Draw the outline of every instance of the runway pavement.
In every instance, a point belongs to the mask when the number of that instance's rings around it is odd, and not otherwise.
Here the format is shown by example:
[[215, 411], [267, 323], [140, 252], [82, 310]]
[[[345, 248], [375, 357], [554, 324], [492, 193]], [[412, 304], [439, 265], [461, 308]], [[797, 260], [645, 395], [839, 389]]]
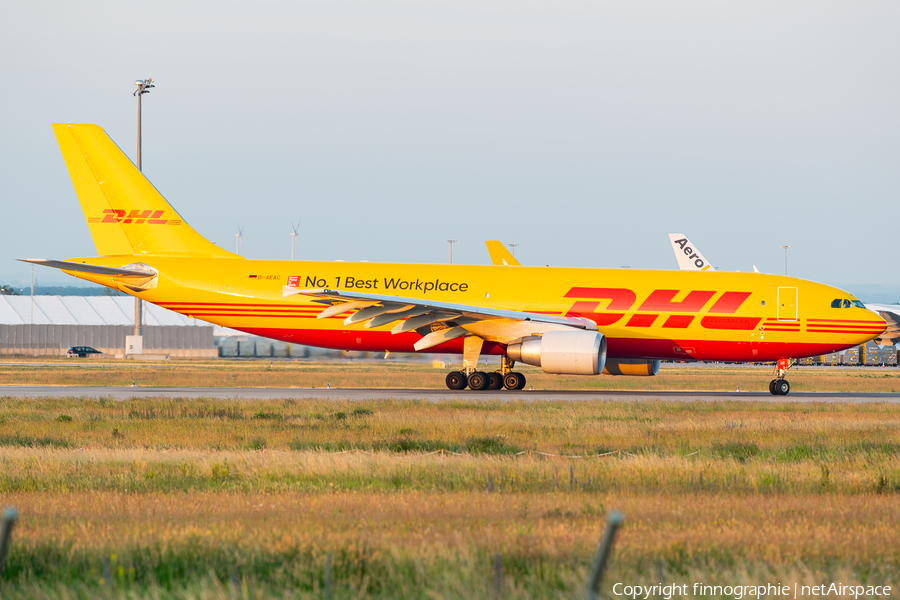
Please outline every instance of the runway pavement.
[[524, 400], [538, 401], [561, 400], [604, 400], [635, 401], [657, 399], [677, 401], [705, 401], [722, 399], [759, 401], [836, 402], [900, 402], [900, 394], [880, 393], [792, 393], [786, 397], [760, 392], [612, 391], [605, 390], [569, 391], [524, 390], [520, 391], [452, 391], [444, 389], [335, 389], [313, 388], [229, 388], [169, 387], [104, 387], [70, 386], [0, 386], [0, 396], [25, 398], [34, 397], [79, 397], [120, 399], [157, 397], [172, 398], [261, 399], [283, 398], [304, 399], [315, 398], [341, 400], [413, 399], [442, 400]]

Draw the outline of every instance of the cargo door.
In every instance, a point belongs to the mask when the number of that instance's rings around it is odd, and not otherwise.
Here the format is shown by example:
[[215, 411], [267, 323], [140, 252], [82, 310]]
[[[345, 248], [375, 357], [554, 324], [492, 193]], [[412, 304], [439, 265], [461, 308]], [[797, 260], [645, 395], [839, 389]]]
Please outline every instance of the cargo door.
[[779, 287], [777, 290], [777, 321], [798, 321], [798, 288], [794, 287]]

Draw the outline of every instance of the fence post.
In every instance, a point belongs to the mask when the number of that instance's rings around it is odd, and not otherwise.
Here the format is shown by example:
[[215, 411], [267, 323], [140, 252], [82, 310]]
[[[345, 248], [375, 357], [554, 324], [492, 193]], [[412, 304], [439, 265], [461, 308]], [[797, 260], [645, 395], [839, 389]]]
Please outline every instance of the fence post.
[[612, 511], [607, 518], [607, 527], [594, 558], [585, 594], [586, 600], [597, 600], [599, 597], [599, 588], [617, 531], [624, 521], [624, 517], [622, 513], [618, 511]]
[[331, 600], [333, 592], [333, 559], [332, 554], [330, 551], [326, 557], [326, 563], [323, 578], [323, 597], [329, 600]]
[[18, 511], [12, 507], [8, 507], [4, 509], [0, 518], [0, 575], [3, 572], [8, 551], [12, 530], [14, 525], [18, 519], [19, 515]]
[[502, 557], [499, 553], [495, 555], [494, 560], [492, 582], [493, 593], [494, 597], [498, 599], [502, 597], [503, 583], [503, 572]]
[[111, 559], [109, 555], [104, 556], [102, 568], [103, 574], [104, 585], [108, 588], [112, 588], [112, 574]]

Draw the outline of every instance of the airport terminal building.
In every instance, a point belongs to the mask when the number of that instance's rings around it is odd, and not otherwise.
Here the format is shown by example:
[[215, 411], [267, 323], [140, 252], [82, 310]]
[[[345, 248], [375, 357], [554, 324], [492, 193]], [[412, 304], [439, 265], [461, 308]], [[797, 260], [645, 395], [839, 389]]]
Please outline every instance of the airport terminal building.
[[[129, 296], [16, 296], [0, 295], [0, 355], [62, 355], [72, 346], [90, 346], [110, 356], [125, 357], [127, 336], [132, 335], [134, 327], [134, 299]], [[219, 356], [215, 340], [218, 328], [209, 323], [188, 317], [149, 303], [143, 303], [143, 353], [148, 354], [198, 358]]]

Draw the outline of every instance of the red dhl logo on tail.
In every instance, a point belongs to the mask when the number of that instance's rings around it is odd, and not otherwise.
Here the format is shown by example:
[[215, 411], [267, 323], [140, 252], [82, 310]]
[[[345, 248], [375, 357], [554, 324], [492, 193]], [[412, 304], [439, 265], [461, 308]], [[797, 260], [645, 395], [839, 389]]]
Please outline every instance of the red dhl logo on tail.
[[103, 217], [88, 218], [88, 223], [107, 223], [136, 224], [165, 225], [180, 225], [182, 221], [179, 219], [160, 219], [166, 210], [132, 210], [126, 215], [126, 210], [114, 209], [106, 209], [102, 211]]
[[[574, 287], [564, 297], [571, 298], [588, 298], [592, 300], [576, 300], [566, 315], [588, 318], [600, 326], [610, 326], [621, 320], [637, 304], [637, 295], [633, 290], [622, 288], [596, 288]], [[653, 291], [637, 308], [638, 313], [631, 315], [626, 327], [651, 327], [663, 313], [696, 313], [703, 309], [718, 292], [714, 291], [689, 291], [682, 301], [672, 301], [681, 290], [657, 290]], [[752, 292], [725, 291], [709, 309], [706, 315], [734, 315]], [[713, 329], [753, 329], [761, 319], [712, 316], [705, 316], [700, 320], [703, 327]], [[670, 314], [662, 324], [664, 328], [682, 329], [689, 327], [696, 315]], [[606, 312], [597, 312], [602, 300]]]

